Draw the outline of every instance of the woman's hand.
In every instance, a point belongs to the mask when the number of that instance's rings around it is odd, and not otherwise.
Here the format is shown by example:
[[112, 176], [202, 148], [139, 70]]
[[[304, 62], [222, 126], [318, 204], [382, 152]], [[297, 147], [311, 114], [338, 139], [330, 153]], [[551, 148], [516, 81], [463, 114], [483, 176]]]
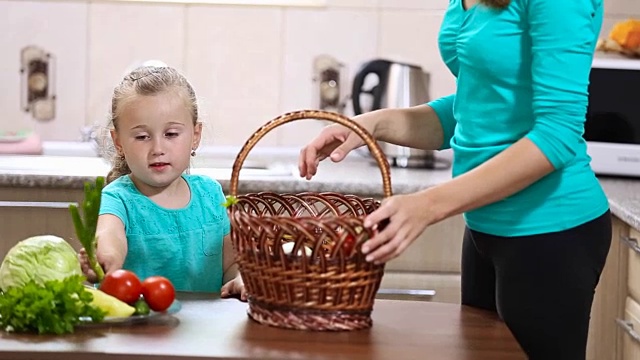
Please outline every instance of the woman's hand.
[[221, 289], [221, 297], [226, 298], [230, 297], [234, 295], [240, 295], [240, 301], [247, 301], [247, 292], [240, 274], [238, 274], [235, 278], [227, 282]]
[[[324, 128], [317, 137], [301, 150], [299, 158], [299, 168], [300, 176], [310, 180], [316, 173], [319, 162], [329, 157], [334, 162], [342, 161], [350, 151], [364, 145], [364, 141], [350, 129], [339, 124], [333, 124]], [[353, 121], [365, 128], [372, 136], [376, 136], [375, 132], [378, 122], [386, 117], [384, 110], [379, 110], [360, 115], [353, 118]]]
[[367, 261], [378, 263], [384, 263], [398, 256], [430, 225], [440, 220], [439, 216], [433, 210], [433, 204], [427, 198], [427, 191], [416, 193], [392, 196], [384, 200], [379, 208], [365, 218], [364, 226], [376, 230], [384, 220], [389, 220], [388, 224], [383, 228], [371, 239], [365, 242], [362, 247], [362, 252], [367, 255]]
[[[110, 254], [97, 251], [98, 262], [103, 269], [105, 273], [105, 275], [118, 269], [121, 267], [120, 261], [117, 259], [120, 257], [113, 255], [112, 257]], [[89, 282], [93, 283], [97, 283], [97, 276], [94, 271], [90, 268], [88, 257], [84, 248], [81, 248], [79, 252], [78, 256], [81, 267], [83, 273], [86, 277]]]
[[299, 168], [300, 176], [310, 180], [316, 173], [319, 162], [329, 157], [335, 162], [339, 162], [352, 150], [365, 144], [358, 136], [349, 129], [339, 124], [334, 124], [325, 127], [315, 139], [301, 150], [299, 158]]

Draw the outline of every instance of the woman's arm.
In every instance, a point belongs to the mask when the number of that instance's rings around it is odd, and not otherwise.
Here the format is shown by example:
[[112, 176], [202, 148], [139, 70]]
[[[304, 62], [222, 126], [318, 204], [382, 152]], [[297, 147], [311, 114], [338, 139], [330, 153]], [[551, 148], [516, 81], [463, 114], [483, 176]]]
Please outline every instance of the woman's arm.
[[490, 160], [472, 170], [441, 185], [422, 191], [425, 201], [435, 207], [433, 210], [436, 215], [430, 224], [460, 213], [487, 205], [505, 198], [527, 187], [555, 169], [540, 148], [528, 139], [523, 138]]
[[375, 117], [376, 125], [374, 129], [374, 135], [377, 140], [408, 147], [426, 150], [434, 150], [448, 147], [449, 141], [452, 136], [455, 123], [452, 111], [454, 94], [432, 102], [408, 108], [394, 109], [385, 109], [355, 117], [354, 121], [358, 121], [360, 117]]

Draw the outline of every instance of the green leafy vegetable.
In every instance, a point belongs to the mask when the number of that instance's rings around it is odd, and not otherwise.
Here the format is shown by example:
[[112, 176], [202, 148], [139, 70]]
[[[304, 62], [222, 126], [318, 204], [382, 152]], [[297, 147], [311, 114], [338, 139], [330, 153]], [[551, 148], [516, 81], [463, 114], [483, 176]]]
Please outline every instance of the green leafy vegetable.
[[98, 283], [104, 278], [104, 272], [98, 261], [96, 252], [97, 244], [96, 231], [101, 199], [101, 195], [104, 184], [104, 177], [97, 177], [94, 184], [87, 182], [84, 185], [84, 198], [81, 204], [81, 209], [83, 213], [83, 218], [81, 218], [78, 207], [73, 203], [69, 207], [78, 239], [86, 251], [90, 266], [97, 276]]
[[221, 205], [227, 208], [233, 205], [238, 203], [238, 201], [237, 197], [231, 195], [227, 195], [225, 198], [225, 202]]
[[106, 313], [91, 304], [93, 296], [82, 284], [84, 277], [80, 275], [74, 275], [61, 280], [52, 280], [39, 284], [34, 281], [30, 281], [22, 287], [12, 287], [0, 294], [0, 327], [9, 332], [36, 332], [40, 334], [61, 334], [73, 332], [76, 325], [86, 318], [94, 322], [99, 322], [103, 320]]
[[30, 281], [40, 284], [52, 280], [60, 280], [72, 275], [82, 275], [80, 264], [75, 251], [71, 245], [62, 238], [52, 235], [39, 235], [22, 240], [11, 248], [0, 265], [0, 289], [7, 290], [11, 287], [20, 287]]
[[150, 312], [150, 308], [146, 301], [142, 298], [140, 298], [140, 299], [136, 301], [134, 305], [135, 309], [134, 315], [148, 315]]

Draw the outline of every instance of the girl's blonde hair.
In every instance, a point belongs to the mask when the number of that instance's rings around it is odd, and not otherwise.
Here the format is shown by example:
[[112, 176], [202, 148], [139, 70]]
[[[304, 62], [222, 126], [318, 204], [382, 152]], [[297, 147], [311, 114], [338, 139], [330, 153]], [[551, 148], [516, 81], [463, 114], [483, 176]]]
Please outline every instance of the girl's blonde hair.
[[[152, 96], [170, 90], [177, 90], [179, 94], [185, 98], [185, 104], [189, 108], [194, 126], [198, 121], [198, 107], [195, 92], [190, 84], [185, 77], [174, 68], [168, 67], [143, 66], [132, 71], [126, 75], [119, 85], [114, 88], [109, 124], [117, 131], [118, 127], [118, 119], [124, 107], [137, 96]], [[112, 170], [107, 174], [106, 182], [109, 183], [121, 176], [132, 173], [123, 154], [119, 154], [115, 150], [112, 156]]]
[[[506, 8], [511, 2], [511, 0], [480, 0], [480, 3], [484, 4], [491, 7], [498, 8]], [[563, 0], [559, 0], [557, 1], [561, 1]]]

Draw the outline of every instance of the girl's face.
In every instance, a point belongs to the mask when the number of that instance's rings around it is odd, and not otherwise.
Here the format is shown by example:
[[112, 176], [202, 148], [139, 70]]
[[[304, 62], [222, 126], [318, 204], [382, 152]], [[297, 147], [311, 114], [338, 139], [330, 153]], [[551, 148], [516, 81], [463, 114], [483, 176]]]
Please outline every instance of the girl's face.
[[120, 154], [124, 154], [134, 182], [138, 181], [155, 188], [164, 188], [176, 181], [189, 166], [191, 152], [196, 149], [200, 142], [202, 126], [199, 122], [194, 126], [190, 111], [186, 105], [186, 100], [175, 91], [166, 91], [152, 96], [138, 96], [129, 102], [122, 108], [118, 118], [117, 129], [112, 130], [111, 134], [116, 148]]

